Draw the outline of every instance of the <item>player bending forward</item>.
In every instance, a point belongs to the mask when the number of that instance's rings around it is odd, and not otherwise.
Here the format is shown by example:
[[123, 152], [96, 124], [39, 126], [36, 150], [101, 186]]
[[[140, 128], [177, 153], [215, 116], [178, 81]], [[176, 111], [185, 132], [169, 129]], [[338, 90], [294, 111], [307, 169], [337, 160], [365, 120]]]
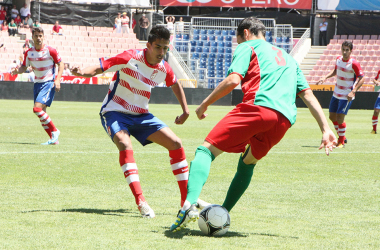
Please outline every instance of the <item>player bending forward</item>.
[[223, 205], [228, 211], [232, 209], [245, 191], [250, 183], [256, 163], [267, 154], [270, 149], [279, 142], [296, 119], [297, 109], [295, 103], [297, 95], [302, 98], [315, 118], [322, 132], [322, 142], [319, 148], [324, 148], [327, 156], [336, 143], [336, 138], [330, 128], [319, 103], [313, 94], [295, 60], [283, 50], [270, 44], [265, 41], [265, 27], [262, 22], [252, 16], [243, 20], [237, 28], [237, 38], [238, 46], [235, 51], [232, 63], [228, 71], [228, 76], [219, 85], [202, 103], [196, 110], [197, 117], [202, 120], [207, 116], [206, 111], [208, 106], [232, 91], [240, 82], [244, 93], [243, 102], [239, 104], [222, 119], [210, 132], [202, 145], [197, 148], [194, 159], [191, 163], [189, 177], [187, 198], [175, 221], [169, 230], [178, 231], [190, 221], [195, 221], [199, 216], [195, 204], [208, 177], [211, 163], [221, 152], [242, 153], [238, 162], [237, 171], [231, 183]]
[[[48, 114], [46, 112], [47, 107], [50, 107], [55, 95], [55, 91], [59, 92], [60, 88], [60, 79], [63, 73], [64, 65], [56, 49], [44, 44], [44, 30], [40, 27], [32, 28], [32, 38], [35, 45], [24, 53], [24, 60], [21, 67], [12, 70], [12, 74], [23, 74], [30, 65], [35, 73], [34, 86], [34, 106], [33, 111], [39, 118], [42, 126], [50, 138], [46, 143], [41, 143], [44, 145], [59, 144], [58, 139], [60, 132], [55, 126]], [[58, 66], [58, 73], [56, 76], [55, 67], [56, 63]]]
[[[380, 93], [375, 103], [373, 116], [372, 118], [372, 122], [373, 130], [370, 132], [373, 134], [377, 134], [377, 130], [378, 118], [380, 111]], [[373, 83], [377, 86], [379, 86], [380, 84], [379, 78], [380, 74], [380, 70], [379, 69], [377, 76], [373, 79]]]
[[100, 58], [100, 64], [86, 68], [82, 70], [77, 67], [72, 69], [72, 74], [77, 76], [90, 77], [106, 72], [116, 72], [114, 76], [100, 111], [100, 116], [103, 127], [119, 150], [119, 160], [121, 168], [133, 194], [140, 213], [144, 217], [151, 218], [155, 217], [155, 213], [150, 207], [143, 196], [136, 164], [133, 154], [133, 150], [130, 135], [134, 136], [143, 146], [154, 142], [168, 149], [172, 170], [177, 179], [181, 195], [181, 207], [186, 199], [188, 175], [188, 166], [181, 141], [168, 126], [148, 111], [148, 103], [151, 93], [151, 88], [163, 82], [172, 88], [184, 112], [174, 120], [176, 124], [182, 124], [187, 120], [189, 113], [185, 96], [182, 87], [177, 83], [177, 79], [168, 63], [163, 60], [169, 47], [170, 31], [162, 26], [156, 26], [150, 30], [146, 50], [129, 50], [110, 58]]
[[337, 75], [337, 81], [329, 107], [329, 117], [332, 122], [339, 137], [337, 147], [342, 149], [347, 141], [345, 136], [346, 128], [346, 124], [344, 120], [355, 97], [355, 94], [360, 88], [364, 82], [364, 75], [361, 69], [360, 63], [351, 57], [353, 46], [352, 42], [346, 41], [342, 43], [341, 49], [342, 55], [337, 58], [336, 61], [335, 69], [316, 83], [317, 85], [324, 82], [329, 78]]

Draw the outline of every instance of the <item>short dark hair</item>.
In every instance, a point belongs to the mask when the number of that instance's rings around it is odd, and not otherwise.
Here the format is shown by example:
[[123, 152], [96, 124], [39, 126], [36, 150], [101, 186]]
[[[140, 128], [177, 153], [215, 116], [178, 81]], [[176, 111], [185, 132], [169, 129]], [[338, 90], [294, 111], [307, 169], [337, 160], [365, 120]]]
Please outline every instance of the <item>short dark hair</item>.
[[256, 36], [258, 36], [259, 32], [265, 37], [265, 33], [266, 29], [264, 25], [260, 20], [255, 17], [248, 17], [241, 21], [237, 29], [237, 35], [243, 37], [244, 35], [244, 30], [247, 29], [253, 34]]
[[349, 47], [352, 52], [353, 47], [353, 43], [350, 41], [344, 41], [342, 44], [342, 49], [343, 47], [344, 46]]
[[44, 34], [44, 30], [40, 27], [34, 27], [32, 30], [32, 34], [33, 36], [35, 32], [41, 33]]
[[158, 39], [170, 40], [170, 32], [165, 26], [159, 25], [155, 25], [151, 30], [148, 37], [148, 41], [151, 45], [156, 39]]

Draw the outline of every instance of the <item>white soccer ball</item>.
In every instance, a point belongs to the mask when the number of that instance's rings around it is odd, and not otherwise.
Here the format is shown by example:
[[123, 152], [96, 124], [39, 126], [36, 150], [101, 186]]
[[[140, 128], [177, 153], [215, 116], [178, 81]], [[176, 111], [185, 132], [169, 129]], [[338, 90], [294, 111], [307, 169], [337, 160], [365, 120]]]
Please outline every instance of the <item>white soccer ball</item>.
[[225, 234], [229, 230], [230, 224], [230, 216], [227, 210], [223, 207], [222, 206], [213, 204], [206, 207], [200, 212], [199, 217], [198, 224], [200, 229], [204, 234], [212, 236], [220, 236]]

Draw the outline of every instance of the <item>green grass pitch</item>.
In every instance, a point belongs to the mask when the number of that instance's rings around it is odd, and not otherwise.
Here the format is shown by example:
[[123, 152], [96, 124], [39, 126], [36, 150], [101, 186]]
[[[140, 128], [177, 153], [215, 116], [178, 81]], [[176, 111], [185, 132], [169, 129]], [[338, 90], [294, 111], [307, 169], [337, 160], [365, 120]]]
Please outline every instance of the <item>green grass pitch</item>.
[[[328, 158], [318, 148], [321, 136], [318, 126], [307, 109], [299, 109], [296, 123], [285, 136], [256, 167], [251, 185], [231, 213], [231, 230], [223, 237], [218, 238], [203, 236], [195, 222], [182, 232], [172, 233], [168, 231], [179, 208], [179, 192], [177, 183], [171, 171], [167, 150], [157, 145], [150, 145], [143, 148], [136, 140], [132, 140], [144, 195], [156, 213], [156, 219], [141, 219], [132, 195], [119, 167], [117, 149], [102, 128], [98, 114], [101, 104], [80, 102], [54, 102], [48, 113], [61, 132], [58, 146], [43, 146], [39, 144], [49, 139], [32, 110], [33, 101], [0, 100], [0, 249], [262, 249], [380, 249], [380, 163], [379, 151], [380, 135], [370, 135], [372, 110], [351, 110], [346, 118], [348, 143], [345, 149], [335, 149]], [[180, 105], [150, 105], [150, 111], [167, 124], [182, 140], [189, 164], [194, 157], [194, 151], [203, 141], [209, 131], [232, 107], [210, 106], [208, 112], [209, 116], [203, 122], [197, 119], [194, 112], [196, 106], [190, 106], [191, 115], [185, 125], [174, 125], [174, 118], [181, 113]], [[237, 167], [238, 154], [223, 154], [213, 162], [209, 178], [201, 194], [201, 198], [212, 203], [221, 204]]]

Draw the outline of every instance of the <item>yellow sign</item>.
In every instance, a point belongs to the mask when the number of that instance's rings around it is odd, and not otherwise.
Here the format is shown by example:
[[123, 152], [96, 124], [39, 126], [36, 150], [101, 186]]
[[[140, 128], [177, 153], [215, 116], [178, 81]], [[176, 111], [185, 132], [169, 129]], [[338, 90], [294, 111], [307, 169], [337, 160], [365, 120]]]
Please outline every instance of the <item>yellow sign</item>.
[[335, 85], [326, 85], [322, 84], [320, 85], [310, 84], [310, 88], [314, 91], [333, 91], [335, 87]]

